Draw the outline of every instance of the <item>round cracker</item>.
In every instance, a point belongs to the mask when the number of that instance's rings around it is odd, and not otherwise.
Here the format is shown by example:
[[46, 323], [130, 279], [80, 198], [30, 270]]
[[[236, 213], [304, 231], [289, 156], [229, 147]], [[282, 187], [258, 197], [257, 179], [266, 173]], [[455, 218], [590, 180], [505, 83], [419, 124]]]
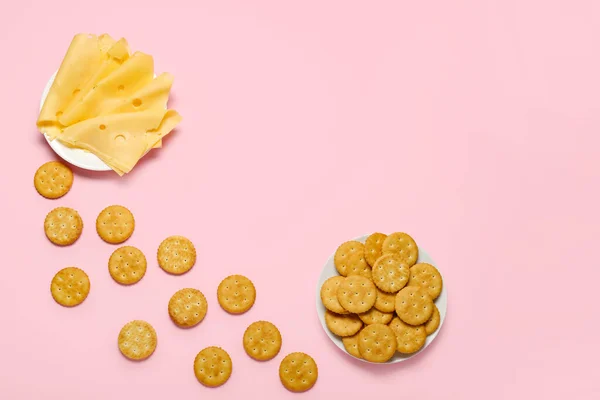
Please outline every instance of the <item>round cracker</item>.
[[396, 297], [395, 306], [397, 315], [405, 322], [411, 325], [420, 325], [426, 323], [433, 314], [433, 301], [425, 289], [415, 286], [407, 286], [398, 293]]
[[219, 347], [211, 346], [200, 351], [195, 358], [194, 363], [194, 372], [196, 377], [201, 384], [210, 387], [217, 387], [223, 385], [230, 378], [232, 371], [232, 362], [228, 353]]
[[34, 186], [37, 192], [42, 196], [49, 199], [56, 199], [61, 197], [68, 193], [72, 186], [74, 177], [70, 168], [63, 164], [57, 161], [50, 161], [39, 167], [34, 176]]
[[375, 263], [379, 257], [383, 254], [382, 250], [383, 242], [388, 236], [382, 233], [372, 233], [366, 240], [364, 245], [365, 247], [365, 258], [367, 262], [371, 267], [375, 265]]
[[248, 326], [243, 337], [243, 346], [247, 354], [252, 358], [256, 360], [263, 361], [269, 360], [275, 357], [280, 351], [282, 344], [282, 338], [280, 332], [275, 325], [267, 321], [257, 321]]
[[313, 358], [306, 354], [300, 352], [296, 352], [287, 355], [281, 362], [279, 369], [279, 375], [281, 382], [285, 388], [293, 392], [303, 392], [312, 388], [316, 382], [318, 377], [318, 368], [316, 363]]
[[411, 236], [402, 232], [396, 232], [387, 236], [383, 243], [382, 250], [384, 254], [389, 253], [396, 253], [403, 257], [409, 267], [413, 266], [418, 260], [418, 246]]
[[410, 268], [410, 279], [408, 285], [411, 286], [419, 286], [427, 290], [427, 291], [434, 301], [441, 294], [443, 283], [441, 275], [436, 267], [427, 263], [418, 263]]
[[333, 313], [326, 309], [325, 316], [325, 321], [328, 328], [332, 333], [338, 336], [345, 337], [354, 335], [359, 332], [359, 331], [363, 325], [362, 321], [358, 317], [357, 315], [353, 314], [342, 315]]
[[375, 324], [367, 326], [361, 330], [358, 336], [358, 346], [361, 357], [368, 361], [380, 363], [386, 362], [394, 356], [397, 348], [397, 339], [395, 333], [389, 326], [382, 324]]
[[146, 359], [154, 353], [157, 345], [157, 335], [152, 325], [145, 321], [139, 320], [133, 320], [124, 325], [119, 334], [118, 339], [118, 343], [119, 349], [124, 356], [132, 360], [137, 360], [137, 361]]
[[108, 263], [109, 272], [112, 278], [117, 282], [124, 285], [130, 285], [138, 282], [142, 279], [146, 272], [147, 266], [147, 261], [145, 256], [142, 251], [132, 246], [124, 246], [115, 250], [110, 257]]
[[218, 286], [217, 293], [218, 302], [223, 309], [229, 313], [234, 314], [240, 314], [249, 310], [254, 304], [256, 296], [256, 290], [251, 280], [244, 276], [240, 275], [233, 275], [225, 278]]
[[196, 251], [192, 242], [185, 237], [175, 235], [164, 239], [159, 246], [157, 253], [157, 257], [159, 265], [165, 272], [176, 275], [180, 275], [189, 271], [194, 265], [196, 261]]
[[345, 277], [339, 276], [335, 276], [326, 280], [323, 284], [321, 288], [320, 294], [322, 302], [326, 309], [339, 314], [344, 314], [348, 313], [340, 304], [337, 298], [337, 290], [340, 284], [344, 281]]
[[379, 324], [383, 324], [387, 325], [392, 319], [394, 315], [393, 312], [388, 313], [384, 313], [380, 311], [373, 307], [368, 311], [364, 313], [358, 314], [358, 316], [365, 325]]
[[410, 269], [401, 256], [394, 253], [390, 253], [382, 256], [376, 261], [373, 270], [373, 281], [378, 288], [383, 291], [389, 293], [396, 293], [402, 289], [408, 283], [410, 274]]
[[334, 263], [337, 270], [342, 276], [357, 275], [362, 275], [366, 277], [370, 269], [365, 259], [364, 246], [363, 244], [357, 241], [348, 241], [339, 246], [334, 255]]
[[387, 293], [382, 291], [376, 287], [377, 293], [377, 298], [374, 307], [378, 310], [385, 313], [393, 313], [395, 310], [395, 300], [396, 294]]
[[441, 321], [440, 319], [440, 315], [439, 311], [437, 307], [434, 302], [434, 310], [430, 319], [426, 322], [425, 327], [425, 331], [427, 335], [429, 335], [433, 333], [437, 330], [439, 326]]
[[102, 210], [99, 214], [96, 221], [96, 230], [101, 239], [110, 244], [117, 244], [122, 243], [132, 236], [135, 226], [135, 222], [133, 214], [126, 207], [118, 205], [111, 205]]
[[201, 322], [206, 316], [208, 304], [204, 295], [201, 291], [193, 288], [185, 288], [176, 292], [171, 298], [168, 304], [168, 310], [171, 320], [180, 327], [187, 328], [195, 326]]
[[47, 237], [52, 243], [60, 246], [64, 246], [72, 244], [80, 238], [83, 227], [83, 222], [77, 211], [73, 209], [65, 207], [58, 207], [49, 212], [45, 218], [44, 225], [44, 230]]
[[394, 332], [397, 338], [397, 351], [403, 354], [411, 354], [421, 349], [425, 344], [427, 335], [425, 326], [423, 325], [414, 326], [407, 324], [397, 317], [394, 317], [389, 326]]
[[342, 342], [347, 352], [351, 355], [357, 358], [362, 359], [358, 346], [358, 333], [352, 336], [342, 338]]
[[375, 286], [372, 281], [364, 277], [356, 275], [347, 277], [341, 282], [337, 292], [338, 301], [343, 308], [353, 313], [362, 313], [371, 309], [375, 304], [377, 293]]
[[74, 267], [67, 267], [56, 273], [51, 282], [51, 286], [50, 288], [53, 299], [59, 304], [66, 307], [71, 307], [79, 305], [87, 298], [90, 290], [90, 281], [88, 275], [81, 269]]

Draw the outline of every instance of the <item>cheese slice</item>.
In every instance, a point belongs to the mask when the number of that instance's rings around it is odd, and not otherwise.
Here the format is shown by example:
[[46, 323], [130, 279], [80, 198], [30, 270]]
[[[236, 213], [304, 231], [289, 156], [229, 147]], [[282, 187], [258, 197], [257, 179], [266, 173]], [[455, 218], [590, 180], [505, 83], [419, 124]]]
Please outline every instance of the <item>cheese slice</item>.
[[59, 121], [64, 126], [69, 126], [88, 119], [103, 115], [107, 115], [119, 105], [123, 98], [127, 98], [140, 89], [152, 81], [154, 73], [153, 57], [140, 52], [136, 52], [111, 73], [95, 85], [78, 103], [73, 105], [69, 110], [60, 116]]
[[107, 53], [108, 51], [116, 42], [110, 35], [106, 34], [102, 34], [98, 36], [98, 40], [100, 49], [102, 52]]
[[58, 139], [65, 144], [87, 150], [96, 155], [120, 175], [130, 172], [137, 163], [158, 141], [171, 132], [174, 127], [181, 121], [181, 117], [175, 110], [166, 110], [162, 107], [138, 112], [122, 113], [102, 116], [86, 120], [68, 127], [64, 131]]
[[52, 139], [59, 135], [63, 127], [58, 121], [75, 96], [81, 91], [81, 87], [93, 76], [102, 63], [103, 59], [97, 35], [78, 34], [73, 39], [62, 62], [40, 112], [37, 123], [39, 130], [47, 135]]

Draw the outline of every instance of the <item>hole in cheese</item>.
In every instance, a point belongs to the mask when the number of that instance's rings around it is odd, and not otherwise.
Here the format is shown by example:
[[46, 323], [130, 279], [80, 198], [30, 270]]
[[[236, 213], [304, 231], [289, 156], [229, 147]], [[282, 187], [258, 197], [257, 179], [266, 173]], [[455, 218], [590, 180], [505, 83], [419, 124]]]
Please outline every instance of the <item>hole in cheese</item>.
[[115, 140], [116, 143], [124, 143], [126, 139], [125, 140], [125, 136], [121, 135], [117, 135], [114, 140]]
[[124, 85], [119, 85], [118, 88], [119, 91], [123, 91], [125, 89]]
[[142, 102], [142, 100], [137, 98], [135, 99], [134, 99], [132, 103], [134, 107], [138, 107], [141, 106]]
[[103, 124], [99, 125], [99, 127], [100, 130], [105, 130], [106, 128], [107, 127]]

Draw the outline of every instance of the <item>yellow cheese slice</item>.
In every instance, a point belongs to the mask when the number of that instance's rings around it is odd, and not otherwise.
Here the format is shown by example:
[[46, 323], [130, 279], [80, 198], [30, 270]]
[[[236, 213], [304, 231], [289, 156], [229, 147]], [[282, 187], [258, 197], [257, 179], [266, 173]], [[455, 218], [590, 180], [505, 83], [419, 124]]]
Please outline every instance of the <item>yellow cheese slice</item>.
[[136, 112], [113, 114], [89, 119], [67, 127], [58, 139], [65, 144], [84, 149], [89, 151], [96, 155], [120, 175], [130, 172], [139, 160], [144, 155], [153, 147], [155, 143], [171, 132], [174, 127], [181, 121], [181, 116], [174, 110], [166, 111], [163, 107]]
[[153, 58], [149, 55], [140, 52], [136, 52], [116, 69], [103, 79], [82, 98], [83, 99], [61, 115], [59, 119], [60, 123], [64, 126], [69, 126], [85, 120], [98, 116], [105, 115], [117, 107], [121, 99], [128, 97], [132, 94], [152, 81], [154, 73], [154, 67]]
[[[73, 109], [77, 107], [81, 103], [83, 99], [96, 85], [119, 67], [129, 56], [129, 47], [124, 38], [115, 43], [113, 39], [114, 44], [104, 52], [104, 60], [92, 77], [82, 86], [80, 90], [63, 113], [63, 115], [70, 115]], [[60, 116], [59, 122], [63, 119]], [[60, 123], [64, 126], [66, 124]]]
[[73, 38], [43, 105], [38, 118], [37, 125], [41, 132], [46, 134], [52, 139], [59, 135], [63, 127], [58, 120], [75, 96], [81, 91], [81, 87], [92, 77], [102, 63], [103, 59], [97, 35], [79, 34]]

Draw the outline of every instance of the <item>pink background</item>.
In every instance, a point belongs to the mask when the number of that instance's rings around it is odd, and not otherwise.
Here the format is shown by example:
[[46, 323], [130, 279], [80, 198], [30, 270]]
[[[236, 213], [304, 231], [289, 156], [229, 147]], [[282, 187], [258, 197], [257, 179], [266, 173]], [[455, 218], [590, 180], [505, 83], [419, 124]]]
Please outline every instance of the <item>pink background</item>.
[[[0, 107], [2, 114], [2, 275], [0, 279], [0, 397], [8, 399], [235, 398], [294, 399], [278, 382], [278, 365], [285, 354], [299, 350], [313, 355], [319, 366], [319, 383], [303, 398], [328, 398], [336, 392], [349, 400], [375, 395], [419, 399], [593, 398], [600, 393], [597, 332], [598, 238], [600, 233], [598, 152], [600, 125], [600, 2], [567, 0], [376, 1], [137, 1], [107, 0], [87, 5], [81, 1], [23, 1], [8, 2], [3, 8]], [[171, 105], [185, 117], [178, 131], [126, 178], [77, 170], [73, 191], [54, 202], [37, 195], [31, 182], [37, 166], [55, 157], [35, 128], [39, 98], [46, 81], [56, 69], [73, 35], [81, 31], [127, 37], [133, 48], [155, 55], [157, 72], [168, 71], [176, 76]], [[324, 262], [341, 241], [373, 231], [392, 232], [409, 231], [440, 265], [449, 293], [448, 317], [439, 336], [427, 350], [407, 363], [369, 367], [342, 354], [322, 331], [315, 310], [315, 285]], [[147, 275], [137, 286], [122, 287], [112, 281], [105, 266], [114, 247], [100, 241], [93, 226], [99, 210], [112, 203], [123, 203], [135, 213], [137, 228], [128, 244], [141, 248], [150, 260]], [[158, 330], [159, 348], [147, 362], [132, 363], [121, 356], [115, 343], [121, 326], [131, 319], [147, 319]], [[213, 391], [198, 384], [191, 370], [194, 354], [207, 345], [221, 345], [231, 354], [235, 370], [227, 385]], [[157, 267], [154, 254], [161, 240], [171, 234], [186, 235], [196, 243], [200, 255], [194, 270], [182, 277], [169, 276]], [[276, 360], [259, 364], [245, 355], [240, 341], [247, 324], [259, 319], [271, 320], [282, 330], [284, 345]], [[210, 301], [206, 320], [193, 330], [180, 330], [169, 321], [166, 302], [177, 289], [188, 286], [200, 288]], [[50, 298], [49, 283], [56, 271], [71, 264], [89, 273], [93, 289], [85, 303], [71, 310], [60, 307]], [[252, 311], [236, 318], [220, 310], [215, 290], [223, 276], [241, 272], [254, 280], [259, 295]], [[45, 240], [42, 221], [48, 210], [60, 205], [76, 207], [86, 224], [81, 239], [69, 248], [57, 248]]]

